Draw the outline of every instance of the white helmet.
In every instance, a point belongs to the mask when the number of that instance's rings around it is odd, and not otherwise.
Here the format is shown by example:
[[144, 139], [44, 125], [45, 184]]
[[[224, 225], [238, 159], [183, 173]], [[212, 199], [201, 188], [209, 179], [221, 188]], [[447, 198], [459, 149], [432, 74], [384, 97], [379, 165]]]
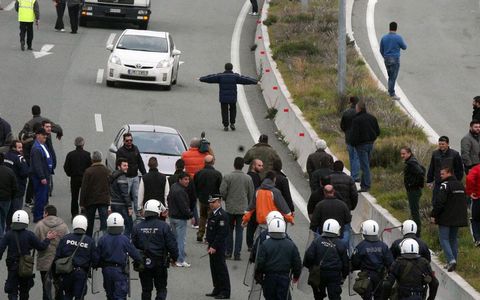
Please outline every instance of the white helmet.
[[268, 213], [266, 217], [266, 224], [269, 224], [271, 220], [275, 219], [276, 218], [283, 220], [284, 220], [284, 218], [282, 214], [278, 211], [273, 210]]
[[400, 245], [401, 250], [401, 254], [418, 254], [419, 252], [419, 246], [418, 242], [414, 239], [410, 238], [407, 238], [402, 241]]
[[159, 215], [161, 211], [160, 212], [160, 208], [161, 202], [159, 201], [154, 199], [150, 199], [144, 204], [144, 208], [145, 216]]
[[403, 235], [410, 234], [416, 234], [417, 232], [417, 224], [412, 220], [407, 220], [403, 222], [402, 227], [402, 233]]
[[337, 220], [333, 219], [328, 219], [324, 222], [323, 227], [323, 231], [322, 235], [327, 236], [339, 236], [340, 234], [340, 229], [341, 229], [340, 225]]
[[87, 230], [88, 222], [86, 217], [82, 215], [76, 215], [72, 221], [72, 228], [74, 231], [78, 229], [81, 230], [82, 230], [85, 232]]
[[120, 213], [112, 213], [108, 216], [107, 221], [107, 229], [109, 233], [115, 234], [119, 234], [123, 232], [124, 222], [124, 220]]
[[286, 229], [286, 225], [285, 221], [281, 219], [276, 218], [271, 220], [268, 224], [268, 232], [270, 237], [275, 238], [284, 238], [285, 236]]
[[363, 222], [361, 227], [362, 233], [364, 236], [370, 240], [377, 240], [379, 231], [379, 226], [377, 222], [373, 220], [367, 220]]
[[12, 223], [11, 228], [14, 230], [19, 230], [27, 228], [29, 223], [29, 216], [27, 212], [23, 210], [18, 210], [14, 212], [12, 216]]

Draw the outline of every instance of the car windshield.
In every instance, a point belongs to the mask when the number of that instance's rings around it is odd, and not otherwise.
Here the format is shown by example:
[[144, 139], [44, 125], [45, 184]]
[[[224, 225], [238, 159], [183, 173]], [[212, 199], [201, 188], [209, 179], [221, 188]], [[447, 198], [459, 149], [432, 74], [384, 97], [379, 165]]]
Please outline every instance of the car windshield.
[[168, 44], [166, 38], [149, 36], [131, 35], [123, 35], [123, 36], [117, 45], [117, 49], [124, 49], [137, 51], [156, 52], [168, 53]]
[[182, 152], [186, 150], [184, 145], [179, 135], [166, 133], [156, 132], [131, 132], [133, 136], [133, 142], [138, 148], [141, 153], [158, 154], [160, 155], [177, 156], [181, 155]]

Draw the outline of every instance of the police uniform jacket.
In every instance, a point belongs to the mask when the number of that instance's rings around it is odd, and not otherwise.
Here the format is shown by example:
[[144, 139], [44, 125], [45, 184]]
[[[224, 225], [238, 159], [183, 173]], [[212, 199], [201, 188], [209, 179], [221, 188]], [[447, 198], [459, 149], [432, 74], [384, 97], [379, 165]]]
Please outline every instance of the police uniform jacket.
[[18, 190], [17, 179], [15, 174], [14, 171], [5, 165], [4, 163], [0, 162], [0, 201], [11, 201], [17, 193]]
[[60, 241], [56, 250], [55, 260], [59, 258], [70, 257], [78, 246], [78, 250], [76, 250], [75, 256], [72, 258], [73, 266], [82, 268], [86, 270], [96, 261], [98, 261], [95, 244], [94, 240], [90, 236], [85, 235], [82, 242], [80, 244], [80, 240], [82, 239], [83, 234], [77, 233], [71, 233], [64, 236]]
[[435, 218], [436, 224], [445, 226], [458, 227], [464, 227], [468, 225], [467, 212], [467, 207], [465, 191], [462, 183], [453, 176], [451, 176], [441, 183], [438, 195], [434, 200], [431, 216]]
[[145, 220], [135, 225], [132, 234], [132, 242], [136, 248], [144, 252], [146, 256], [160, 260], [165, 260], [168, 255], [175, 261], [178, 259], [178, 247], [174, 236], [169, 226], [157, 217], [147, 217]]
[[25, 158], [20, 154], [13, 150], [11, 150], [5, 154], [4, 163], [13, 170], [16, 176], [18, 190], [14, 197], [21, 197], [24, 195], [26, 188], [27, 180], [29, 172], [29, 167], [27, 162]]
[[373, 271], [378, 273], [383, 271], [383, 268], [389, 268], [393, 261], [393, 257], [387, 245], [383, 242], [379, 240], [377, 241], [372, 241], [364, 240], [358, 244], [354, 251], [353, 255], [351, 259], [354, 270], [364, 270]]
[[341, 272], [344, 278], [349, 274], [349, 262], [346, 248], [343, 242], [337, 238], [329, 238], [321, 236], [314, 240], [307, 250], [305, 254], [303, 265], [309, 269], [315, 266], [320, 266], [321, 270], [326, 271], [336, 271]]
[[258, 256], [256, 262], [258, 273], [270, 274], [289, 275], [291, 271], [294, 279], [300, 276], [302, 265], [301, 259], [296, 245], [291, 240], [286, 238], [278, 239], [270, 237], [265, 240], [260, 246]]
[[126, 264], [127, 254], [136, 262], [140, 263], [142, 259], [137, 249], [133, 246], [128, 237], [123, 234], [107, 234], [102, 236], [98, 242], [96, 250], [96, 257], [98, 257], [99, 261], [98, 263], [100, 267], [116, 266], [124, 268]]
[[392, 254], [394, 259], [396, 259], [401, 256], [401, 250], [400, 245], [403, 240], [407, 238], [411, 238], [415, 240], [416, 240], [419, 245], [419, 255], [424, 258], [429, 262], [431, 261], [431, 254], [429, 249], [426, 243], [415, 235], [416, 234], [408, 234], [403, 237], [403, 238], [395, 240], [392, 244], [390, 248], [390, 250]]
[[216, 249], [216, 251], [223, 251], [225, 247], [225, 242], [228, 235], [228, 219], [227, 214], [221, 207], [214, 211], [208, 220], [208, 223], [206, 237], [209, 247]]
[[[44, 241], [40, 241], [33, 232], [24, 229], [22, 230], [12, 230], [8, 231], [5, 235], [0, 241], [0, 261], [2, 257], [4, 252], [8, 246], [8, 249], [6, 263], [9, 270], [15, 270], [18, 266], [19, 255], [29, 255], [31, 250], [34, 249], [41, 251], [47, 249], [50, 243], [50, 240], [46, 239]], [[18, 235], [18, 239], [20, 248], [20, 253], [19, 253], [16, 241], [15, 235]]]

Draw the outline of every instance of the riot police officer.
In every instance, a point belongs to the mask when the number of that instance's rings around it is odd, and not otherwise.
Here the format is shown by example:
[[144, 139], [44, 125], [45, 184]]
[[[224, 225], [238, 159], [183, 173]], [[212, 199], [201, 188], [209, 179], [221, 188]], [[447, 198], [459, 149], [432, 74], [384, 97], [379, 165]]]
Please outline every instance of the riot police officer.
[[134, 260], [134, 264], [142, 265], [142, 259], [136, 248], [132, 245], [128, 237], [122, 234], [124, 229], [124, 218], [118, 213], [111, 213], [107, 219], [107, 234], [101, 237], [98, 242], [96, 251], [99, 258], [99, 265], [102, 269], [103, 278], [104, 280], [103, 285], [105, 289], [108, 300], [126, 299], [128, 292], [128, 275], [126, 271], [128, 255]]
[[143, 254], [144, 269], [139, 272], [139, 276], [142, 287], [142, 300], [151, 300], [153, 287], [155, 286], [157, 293], [156, 300], [165, 300], [167, 296], [167, 269], [171, 260], [175, 263], [178, 257], [178, 247], [174, 236], [169, 225], [160, 219], [161, 207], [165, 209], [160, 201], [152, 199], [147, 201], [144, 206], [144, 220], [134, 226], [132, 237], [132, 242], [137, 249]]
[[292, 275], [294, 283], [297, 282], [301, 272], [302, 264], [300, 256], [297, 247], [290, 239], [286, 238], [286, 222], [280, 219], [274, 217], [268, 225], [269, 238], [264, 241], [259, 248], [256, 263], [256, 276], [262, 284], [264, 296], [266, 300], [272, 300], [289, 299], [290, 274]]
[[[78, 300], [82, 299], [86, 291], [87, 275], [90, 268], [96, 259], [95, 244], [94, 240], [86, 234], [88, 223], [87, 218], [82, 215], [76, 215], [72, 221], [72, 225], [73, 233], [67, 234], [62, 238], [57, 246], [55, 260], [66, 257], [72, 256], [73, 272], [66, 274], [59, 274], [61, 282], [61, 288], [65, 298], [63, 299], [73, 299]], [[57, 269], [57, 274], [59, 273]]]
[[309, 283], [311, 284], [315, 300], [324, 299], [327, 295], [325, 288], [328, 292], [328, 298], [331, 300], [341, 299], [342, 288], [341, 290], [342, 281], [348, 276], [349, 270], [349, 263], [346, 245], [339, 238], [341, 226], [335, 219], [327, 219], [323, 225], [322, 235], [314, 240], [306, 252], [303, 265], [309, 269], [311, 273], [320, 276], [315, 276], [315, 280]]
[[425, 258], [429, 263], [431, 260], [431, 254], [429, 249], [426, 243], [416, 236], [417, 230], [417, 224], [412, 220], [405, 220], [402, 225], [402, 230], [403, 238], [395, 240], [392, 244], [390, 248], [392, 254], [394, 259], [397, 259], [401, 254], [401, 248], [400, 246], [403, 240], [407, 238], [411, 238], [418, 242], [419, 248], [419, 255]]
[[[398, 285], [398, 300], [419, 300], [426, 299], [431, 300], [435, 299], [439, 283], [437, 279], [436, 279], [428, 261], [419, 255], [419, 245], [417, 241], [411, 238], [407, 238], [401, 242], [401, 255], [392, 265], [389, 273], [383, 284], [384, 293], [383, 294], [383, 299], [387, 300], [390, 296], [392, 287], [396, 281]], [[427, 285], [429, 290], [429, 296], [427, 299]]]
[[211, 274], [214, 288], [211, 293], [205, 295], [217, 299], [229, 299], [231, 290], [228, 269], [225, 261], [226, 239], [228, 235], [228, 219], [227, 214], [221, 207], [221, 195], [213, 195], [208, 201], [212, 213], [208, 220], [206, 239], [208, 243], [208, 247], [207, 251], [209, 255]]
[[353, 269], [356, 270], [360, 269], [362, 272], [366, 272], [370, 281], [364, 293], [360, 295], [363, 299], [381, 299], [382, 291], [382, 280], [385, 273], [385, 269], [388, 269], [393, 262], [393, 257], [388, 247], [384, 242], [380, 241], [378, 236], [379, 230], [379, 224], [373, 220], [367, 220], [362, 223], [361, 229], [364, 239], [364, 240], [355, 247], [351, 260]]
[[20, 299], [29, 299], [29, 290], [34, 286], [34, 276], [32, 267], [32, 274], [24, 277], [19, 275], [19, 265], [20, 255], [24, 256], [29, 255], [31, 250], [34, 249], [42, 251], [48, 247], [52, 239], [56, 238], [56, 233], [52, 231], [49, 231], [45, 240], [41, 242], [32, 231], [27, 230], [29, 223], [29, 218], [28, 213], [23, 210], [17, 210], [13, 215], [11, 228], [0, 241], [0, 260], [4, 252], [8, 246], [8, 249], [6, 263], [8, 271], [8, 276], [6, 281], [4, 290], [8, 295], [8, 300], [16, 300], [20, 295]]
[[[249, 261], [253, 263], [256, 259], [257, 251], [258, 253], [258, 248], [261, 243], [267, 239], [268, 235], [268, 230], [262, 230], [264, 231], [260, 231], [260, 232], [254, 243], [250, 253]], [[267, 214], [266, 219], [267, 224], [269, 224], [271, 220], [275, 219], [276, 218], [283, 220], [284, 220], [284, 218], [282, 214], [278, 211], [271, 211], [271, 212]], [[289, 238], [288, 234], [286, 232], [286, 237]]]

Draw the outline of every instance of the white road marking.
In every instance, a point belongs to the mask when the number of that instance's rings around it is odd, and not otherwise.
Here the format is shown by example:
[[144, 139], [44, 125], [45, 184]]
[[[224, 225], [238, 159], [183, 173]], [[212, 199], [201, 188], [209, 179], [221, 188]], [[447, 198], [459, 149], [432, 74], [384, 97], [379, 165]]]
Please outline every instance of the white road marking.
[[51, 52], [48, 52], [55, 46], [51, 44], [46, 44], [42, 46], [40, 51], [33, 51], [33, 52], [35, 59], [36, 59], [52, 54]]
[[101, 114], [96, 114], [94, 115], [95, 121], [96, 131], [99, 132], [103, 132], [103, 127], [102, 118]]
[[[246, 0], [237, 18], [232, 36], [231, 45], [231, 60], [236, 72], [241, 74], [240, 65], [240, 40], [244, 22], [250, 8], [250, 1]], [[238, 97], [238, 101], [241, 112], [245, 120], [245, 123], [251, 135], [251, 136], [255, 143], [260, 135], [260, 132], [254, 118], [248, 103], [246, 97], [243, 85], [237, 85]], [[293, 184], [289, 182], [292, 199], [304, 216], [308, 219], [308, 215], [306, 202]]]
[[[379, 44], [376, 35], [374, 13], [377, 0], [369, 0], [368, 2], [366, 16], [366, 21], [368, 36], [371, 48], [378, 65], [381, 70], [384, 76], [388, 81], [388, 75], [381, 55], [379, 49]], [[439, 136], [436, 132], [427, 122], [416, 109], [413, 105], [409, 100], [406, 95], [397, 82], [396, 87], [396, 93], [400, 98], [399, 102], [404, 109], [426, 133], [428, 138], [431, 143], [436, 144], [438, 141]]]
[[96, 83], [101, 84], [102, 84], [103, 81], [104, 69], [98, 69], [96, 81]]
[[113, 42], [116, 36], [116, 33], [111, 33], [108, 38], [106, 44], [106, 46], [108, 46], [112, 44], [113, 44]]
[[15, 4], [16, 1], [13, 1], [5, 7], [4, 8], [5, 11], [10, 11], [14, 8]]
[[184, 61], [179, 61], [179, 65], [181, 65], [185, 63]]

